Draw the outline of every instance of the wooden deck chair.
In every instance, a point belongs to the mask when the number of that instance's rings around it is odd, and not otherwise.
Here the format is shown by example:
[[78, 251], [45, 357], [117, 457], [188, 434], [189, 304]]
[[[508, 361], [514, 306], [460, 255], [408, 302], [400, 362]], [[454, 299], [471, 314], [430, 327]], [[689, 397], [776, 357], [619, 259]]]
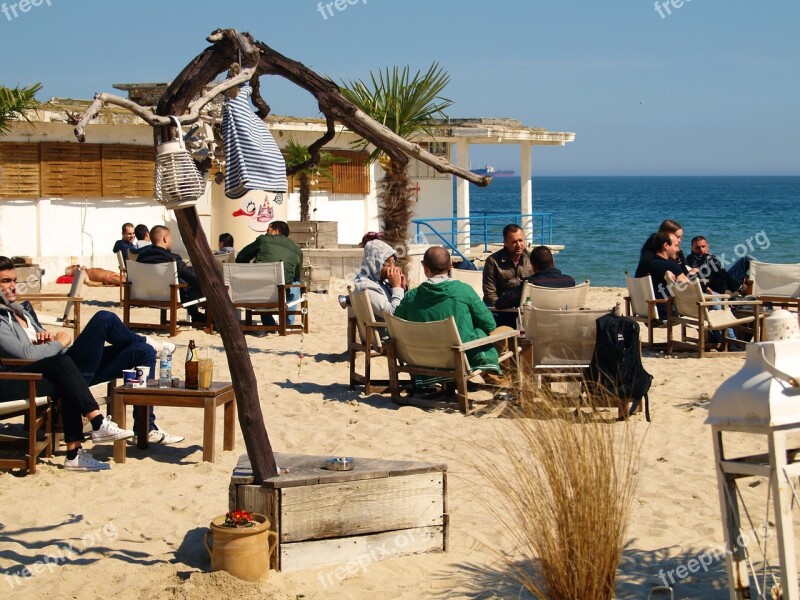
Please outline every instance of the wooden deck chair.
[[401, 398], [399, 374], [406, 373], [411, 375], [411, 388], [414, 389], [414, 375], [445, 378], [455, 380], [458, 405], [461, 412], [466, 415], [473, 412], [467, 391], [467, 379], [481, 370], [471, 368], [465, 351], [506, 339], [509, 343], [509, 350], [500, 357], [501, 363], [510, 360], [516, 361], [518, 356], [517, 345], [518, 331], [514, 330], [495, 334], [462, 344], [453, 316], [441, 321], [425, 322], [413, 322], [404, 320], [385, 312], [384, 315], [390, 338], [385, 344], [389, 363], [390, 385], [392, 400], [396, 403], [428, 406], [427, 402]]
[[656, 298], [650, 274], [639, 278], [631, 277], [626, 270], [625, 275], [628, 294], [625, 298], [625, 315], [646, 325], [648, 334], [648, 348], [652, 350], [657, 347], [666, 347], [665, 343], [656, 345], [653, 339], [654, 329], [665, 324], [659, 317], [657, 309], [658, 304], [667, 305], [667, 299]]
[[[348, 318], [348, 355], [350, 371], [350, 389], [354, 389], [356, 385], [364, 385], [364, 394], [383, 393], [389, 388], [389, 380], [383, 379], [373, 379], [372, 374], [372, 359], [386, 356], [386, 350], [381, 337], [381, 332], [386, 329], [386, 323], [376, 322], [367, 290], [349, 292], [349, 302], [350, 314]], [[357, 365], [359, 354], [364, 354], [364, 374], [358, 372]]]
[[751, 260], [749, 270], [749, 276], [752, 282], [752, 294], [763, 303], [796, 311], [800, 311], [800, 263], [780, 264], [768, 263]]
[[[0, 457], [0, 469], [23, 469], [28, 474], [35, 474], [38, 457], [43, 454], [46, 458], [51, 456], [53, 445], [52, 418], [52, 406], [48, 397], [36, 397], [36, 383], [44, 377], [37, 373], [11, 372], [0, 372], [0, 380], [28, 381], [29, 385], [28, 398], [9, 401], [0, 401], [0, 420], [23, 417], [25, 421], [24, 432], [19, 434], [15, 433], [0, 433], [0, 450], [4, 450]], [[10, 456], [6, 456], [5, 450], [16, 451]]]
[[[309, 324], [305, 286], [301, 284], [284, 284], [283, 262], [263, 263], [242, 263], [228, 262], [223, 264], [223, 278], [234, 308], [242, 308], [245, 314], [242, 326], [242, 331], [277, 331], [282, 337], [289, 332], [309, 332]], [[274, 325], [265, 325], [253, 323], [253, 315], [274, 315], [278, 322]], [[290, 287], [300, 288], [301, 299], [293, 302], [287, 302], [285, 290]], [[288, 316], [294, 316], [301, 322], [292, 324], [288, 322]], [[209, 325], [213, 328], [213, 321], [209, 319]]]
[[[145, 264], [129, 260], [127, 264], [127, 279], [124, 290], [123, 321], [126, 326], [135, 329], [167, 330], [172, 338], [177, 335], [178, 325], [190, 325], [189, 321], [178, 321], [178, 310], [190, 305], [206, 302], [204, 298], [181, 304], [178, 290], [189, 286], [179, 283], [176, 262], [156, 264]], [[159, 323], [131, 322], [131, 308], [154, 308], [160, 311]]]
[[118, 250], [116, 253], [118, 264], [120, 280], [121, 283], [119, 293], [120, 291], [120, 300], [119, 298], [120, 307], [123, 307], [124, 299], [124, 286], [127, 279], [127, 268], [125, 259], [123, 254], [121, 250]]
[[483, 273], [482, 271], [473, 270], [457, 269], [453, 268], [451, 271], [451, 278], [463, 282], [473, 288], [479, 298], [483, 299], [484, 294], [482, 285]]
[[38, 302], [65, 302], [65, 307], [63, 312], [59, 317], [37, 311], [37, 316], [41, 324], [75, 329], [75, 337], [81, 332], [81, 320], [80, 311], [82, 300], [80, 293], [86, 278], [86, 272], [82, 269], [76, 268], [71, 286], [68, 294], [56, 294], [38, 293], [21, 295], [19, 300], [26, 300]]
[[531, 299], [532, 306], [540, 309], [555, 310], [571, 310], [583, 308], [585, 307], [590, 282], [588, 280], [576, 286], [564, 288], [553, 288], [535, 285], [526, 282], [524, 285], [521, 304], [525, 303], [527, 298]]
[[[725, 330], [732, 328], [736, 331], [744, 332], [754, 340], [758, 340], [760, 323], [759, 314], [760, 301], [733, 301], [722, 299], [727, 296], [704, 296], [699, 279], [682, 284], [678, 282], [669, 285], [673, 296], [668, 305], [668, 332], [667, 353], [671, 354], [677, 348], [696, 350], [699, 358], [703, 358], [709, 343], [707, 332], [718, 331], [722, 333], [721, 351], [727, 352], [730, 344], [746, 345], [745, 340], [729, 338]], [[744, 311], [749, 308], [750, 316], [738, 317], [732, 312], [732, 307], [739, 311]], [[680, 340], [675, 340], [673, 334], [674, 325], [680, 325]], [[697, 337], [691, 337], [689, 329], [697, 331]]]

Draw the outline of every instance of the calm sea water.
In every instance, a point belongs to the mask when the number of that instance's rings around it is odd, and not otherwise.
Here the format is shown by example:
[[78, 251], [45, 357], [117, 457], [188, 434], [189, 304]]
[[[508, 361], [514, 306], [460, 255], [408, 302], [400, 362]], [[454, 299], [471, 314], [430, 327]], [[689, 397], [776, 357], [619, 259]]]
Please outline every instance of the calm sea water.
[[[800, 262], [800, 177], [533, 177], [533, 211], [551, 212], [553, 216], [553, 243], [567, 246], [556, 258], [557, 267], [579, 280], [590, 279], [594, 286], [625, 286], [624, 272], [635, 270], [641, 245], [665, 218], [675, 219], [684, 226], [683, 251], [689, 254], [691, 237], [702, 234], [708, 239], [712, 253], [732, 258], [745, 251], [766, 262]], [[512, 212], [519, 213], [520, 177], [494, 178], [489, 188], [469, 187], [472, 216]]]

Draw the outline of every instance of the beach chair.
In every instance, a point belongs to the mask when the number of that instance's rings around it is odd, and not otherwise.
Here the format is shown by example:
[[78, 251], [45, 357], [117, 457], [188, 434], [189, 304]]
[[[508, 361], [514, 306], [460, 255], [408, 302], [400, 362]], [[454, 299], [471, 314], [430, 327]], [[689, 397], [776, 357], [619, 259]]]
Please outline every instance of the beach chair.
[[[179, 289], [188, 287], [188, 284], [179, 284], [176, 263], [145, 264], [131, 260], [127, 261], [127, 280], [124, 287], [123, 322], [127, 327], [134, 329], [168, 330], [170, 338], [177, 335], [178, 325], [192, 325], [187, 321], [178, 321], [178, 310], [191, 305], [205, 302], [205, 298], [191, 301], [184, 304], [179, 299]], [[132, 308], [154, 308], [160, 311], [159, 323], [130, 321]]]
[[[27, 381], [29, 385], [28, 398], [6, 401], [0, 398], [0, 420], [4, 421], [24, 417], [24, 423], [17, 432], [4, 428], [0, 430], [0, 449], [3, 453], [0, 457], [0, 469], [23, 469], [28, 474], [35, 474], [38, 456], [50, 457], [53, 449], [52, 406], [48, 397], [36, 397], [36, 382], [43, 378], [42, 374], [19, 372], [0, 372], [0, 380], [11, 381]], [[8, 365], [17, 364], [13, 360], [5, 359], [4, 363]], [[6, 451], [11, 451], [8, 456]]]
[[457, 269], [453, 268], [451, 271], [451, 278], [467, 284], [476, 292], [479, 298], [483, 299], [483, 287], [482, 283], [483, 273], [482, 271], [473, 270]]
[[749, 270], [749, 276], [752, 283], [752, 294], [763, 303], [796, 311], [800, 311], [800, 263], [782, 264], [767, 263], [751, 260]]
[[214, 254], [215, 263], [219, 270], [220, 274], [224, 273], [222, 265], [227, 263], [231, 263], [235, 262], [236, 253], [232, 252], [224, 254]]
[[[381, 338], [381, 332], [386, 329], [385, 323], [376, 322], [369, 297], [368, 289], [360, 291], [351, 291], [349, 295], [349, 304], [351, 313], [348, 319], [348, 353], [350, 372], [350, 389], [354, 389], [356, 385], [363, 385], [365, 394], [385, 392], [389, 386], [389, 380], [383, 379], [372, 379], [372, 359], [386, 356], [386, 350]], [[364, 374], [358, 373], [357, 364], [359, 353], [364, 355]]]
[[665, 343], [656, 345], [653, 338], [655, 328], [664, 326], [665, 322], [659, 317], [657, 308], [659, 304], [667, 306], [667, 299], [656, 298], [650, 274], [639, 278], [631, 277], [626, 270], [625, 275], [628, 294], [625, 298], [625, 315], [647, 326], [648, 338], [647, 347], [652, 350], [658, 347], [666, 347]]
[[[285, 284], [283, 262], [261, 263], [243, 263], [227, 262], [222, 264], [223, 270], [223, 278], [233, 306], [244, 310], [244, 320], [241, 326], [243, 331], [254, 331], [277, 332], [282, 336], [292, 332], [309, 332], [309, 323], [304, 284]], [[278, 320], [274, 325], [257, 324], [253, 322], [253, 315], [273, 315]], [[301, 298], [293, 302], [286, 302], [286, 290], [293, 287], [300, 289]], [[301, 322], [289, 323], [289, 316], [295, 316]], [[209, 328], [213, 331], [213, 318], [209, 318]]]
[[[667, 353], [671, 354], [677, 349], [688, 349], [697, 351], [699, 359], [704, 357], [709, 343], [708, 333], [712, 331], [721, 331], [721, 351], [727, 352], [730, 344], [745, 345], [745, 340], [728, 337], [727, 331], [730, 327], [736, 332], [742, 333], [750, 339], [758, 341], [760, 324], [759, 309], [761, 301], [733, 301], [725, 299], [721, 296], [704, 296], [699, 279], [684, 283], [677, 282], [670, 284], [669, 288], [673, 296], [668, 303], [667, 342]], [[674, 340], [673, 329], [675, 325], [680, 325], [680, 340]], [[736, 317], [732, 309], [741, 312], [748, 312], [749, 316]], [[696, 337], [692, 337], [691, 330], [696, 330]]]
[[37, 312], [38, 319], [41, 324], [75, 329], [75, 337], [81, 332], [81, 319], [80, 312], [82, 299], [79, 295], [86, 277], [86, 272], [82, 269], [76, 267], [70, 289], [67, 294], [57, 294], [37, 293], [20, 295], [19, 299], [35, 302], [65, 302], [64, 312], [59, 317], [44, 313]]
[[561, 288], [553, 288], [540, 286], [528, 283], [524, 283], [521, 304], [524, 304], [529, 297], [532, 306], [540, 309], [555, 310], [567, 310], [580, 309], [585, 307], [590, 282], [587, 280], [582, 283], [573, 287]]
[[[453, 316], [441, 321], [425, 322], [414, 322], [403, 320], [385, 311], [384, 315], [390, 338], [385, 344], [389, 365], [390, 388], [393, 402], [427, 407], [443, 405], [438, 402], [430, 402], [423, 399], [414, 399], [415, 383], [414, 375], [454, 380], [456, 387], [456, 397], [459, 409], [465, 415], [473, 412], [467, 390], [467, 379], [480, 373], [480, 369], [472, 369], [466, 355], [467, 350], [508, 339], [509, 350], [499, 357], [501, 362], [516, 361], [518, 356], [517, 345], [518, 331], [514, 330], [495, 334], [462, 344]], [[401, 397], [401, 385], [399, 376], [402, 372], [411, 375], [410, 385], [411, 393], [406, 397]]]

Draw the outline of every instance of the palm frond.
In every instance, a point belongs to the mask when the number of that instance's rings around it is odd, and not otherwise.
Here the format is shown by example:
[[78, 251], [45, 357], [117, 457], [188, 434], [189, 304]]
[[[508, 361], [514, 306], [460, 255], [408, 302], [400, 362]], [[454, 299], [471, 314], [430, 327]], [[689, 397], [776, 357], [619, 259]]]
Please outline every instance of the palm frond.
[[20, 87], [10, 88], [0, 85], [0, 135], [7, 133], [10, 128], [10, 120], [20, 118], [30, 123], [26, 112], [37, 107], [40, 103], [35, 99], [35, 95], [42, 89], [42, 84], [38, 83], [25, 87]]

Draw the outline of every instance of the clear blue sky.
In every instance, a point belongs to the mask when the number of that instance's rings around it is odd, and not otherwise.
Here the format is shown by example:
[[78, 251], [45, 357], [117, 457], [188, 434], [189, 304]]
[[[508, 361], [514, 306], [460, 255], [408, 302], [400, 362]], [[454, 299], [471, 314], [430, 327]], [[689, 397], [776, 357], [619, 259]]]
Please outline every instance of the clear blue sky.
[[[3, 58], [0, 83], [10, 86], [40, 81], [45, 85], [41, 98], [60, 96], [87, 98], [117, 82], [169, 81], [206, 46], [205, 37], [216, 27], [235, 27], [335, 80], [368, 77], [369, 71], [385, 66], [410, 64], [416, 70], [438, 60], [452, 77], [445, 94], [455, 101], [450, 116], [508, 117], [551, 130], [576, 132], [578, 140], [562, 148], [550, 147], [534, 149], [534, 175], [765, 174], [800, 175], [800, 4], [795, 0], [678, 0], [657, 12], [652, 0], [349, 0], [340, 0], [341, 11], [314, 0], [130, 0], [36, 0], [22, 13], [17, 2], [6, 1], [0, 16], [0, 51]], [[276, 114], [318, 116], [314, 99], [278, 77], [267, 77], [261, 88]], [[471, 147], [473, 162], [518, 169], [516, 147]]]

